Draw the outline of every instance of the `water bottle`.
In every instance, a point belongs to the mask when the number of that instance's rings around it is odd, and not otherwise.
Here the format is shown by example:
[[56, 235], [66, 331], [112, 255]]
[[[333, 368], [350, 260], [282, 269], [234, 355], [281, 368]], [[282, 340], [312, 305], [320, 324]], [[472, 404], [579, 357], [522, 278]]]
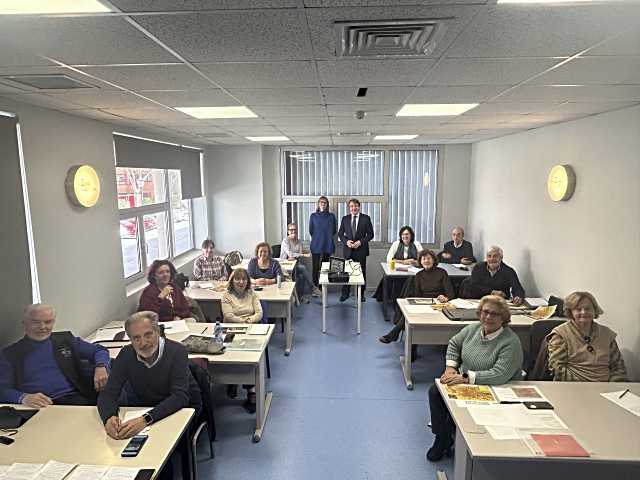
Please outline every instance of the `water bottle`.
[[396, 259], [392, 258], [389, 263], [390, 270], [393, 271], [395, 270], [395, 260]]
[[282, 285], [282, 277], [279, 273], [277, 276], [277, 288], [280, 289]]
[[218, 342], [222, 343], [222, 327], [219, 321], [217, 320], [214, 327], [214, 339], [217, 343]]

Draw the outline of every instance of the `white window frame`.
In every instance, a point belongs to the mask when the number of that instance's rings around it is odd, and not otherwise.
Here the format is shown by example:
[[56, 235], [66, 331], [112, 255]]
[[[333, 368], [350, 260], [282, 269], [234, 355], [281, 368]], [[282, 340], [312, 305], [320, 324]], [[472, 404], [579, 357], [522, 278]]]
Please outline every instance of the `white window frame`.
[[128, 277], [124, 277], [126, 286], [142, 278], [146, 277], [146, 273], [149, 266], [147, 263], [147, 257], [148, 247], [146, 242], [143, 219], [144, 215], [166, 212], [168, 223], [168, 244], [169, 256], [167, 259], [173, 262], [175, 259], [187, 254], [195, 249], [195, 233], [193, 209], [193, 199], [181, 199], [182, 201], [188, 200], [191, 214], [190, 217], [190, 231], [192, 248], [175, 256], [173, 210], [170, 204], [169, 175], [167, 169], [154, 169], [164, 171], [164, 176], [165, 202], [123, 209], [119, 209], [119, 220], [123, 220], [131, 218], [135, 218], [137, 223], [137, 244], [139, 257], [140, 271]]
[[[389, 152], [393, 150], [430, 150], [437, 151], [437, 175], [436, 208], [434, 219], [434, 243], [422, 243], [423, 247], [432, 249], [437, 248], [440, 244], [443, 178], [443, 149], [437, 145], [416, 145], [378, 146], [362, 145], [364, 146], [316, 147], [310, 147], [302, 146], [294, 148], [280, 148], [281, 194], [281, 208], [282, 216], [281, 235], [286, 238], [287, 218], [287, 202], [317, 202], [319, 196], [310, 196], [286, 195], [286, 162], [285, 158], [286, 152], [313, 151], [328, 151], [367, 150], [372, 149], [383, 152], [384, 162], [383, 185], [383, 195], [356, 195], [352, 196], [338, 195], [331, 196], [326, 195], [329, 201], [329, 210], [337, 216], [337, 204], [355, 197], [362, 203], [370, 202], [382, 204], [381, 221], [382, 239], [375, 238], [369, 243], [372, 248], [388, 249], [397, 237], [387, 239], [389, 214], [388, 210], [390, 190], [389, 182], [390, 176], [390, 157]], [[338, 225], [341, 218], [337, 218]]]

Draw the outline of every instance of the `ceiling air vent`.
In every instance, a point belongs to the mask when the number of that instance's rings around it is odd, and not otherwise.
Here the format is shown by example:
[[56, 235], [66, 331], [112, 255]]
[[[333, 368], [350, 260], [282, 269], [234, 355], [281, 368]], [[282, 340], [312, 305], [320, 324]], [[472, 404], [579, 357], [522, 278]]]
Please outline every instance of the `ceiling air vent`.
[[30, 74], [28, 75], [8, 75], [0, 77], [1, 78], [16, 83], [38, 89], [67, 89], [92, 88], [93, 86], [82, 82], [63, 74]]
[[335, 22], [335, 29], [338, 41], [336, 52], [338, 57], [404, 56], [429, 56], [437, 46], [437, 40], [445, 30], [445, 21], [450, 19], [432, 19], [427, 20], [354, 21], [344, 22]]

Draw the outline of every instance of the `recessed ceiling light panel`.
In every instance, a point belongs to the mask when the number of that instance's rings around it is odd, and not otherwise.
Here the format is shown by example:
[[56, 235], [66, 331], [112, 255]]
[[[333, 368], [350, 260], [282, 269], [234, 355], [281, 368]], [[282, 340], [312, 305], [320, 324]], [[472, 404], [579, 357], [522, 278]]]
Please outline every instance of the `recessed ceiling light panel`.
[[256, 137], [244, 137], [247, 139], [254, 142], [267, 142], [286, 141], [290, 141], [289, 137], [283, 136], [258, 136]]
[[178, 110], [186, 114], [199, 119], [209, 119], [224, 118], [228, 119], [235, 118], [257, 118], [257, 115], [244, 106], [228, 106], [224, 107], [174, 107]]
[[396, 140], [411, 140], [416, 138], [419, 136], [416, 134], [403, 134], [399, 135], [375, 135], [374, 140], [378, 141], [387, 140], [385, 141]]
[[0, 15], [17, 14], [62, 14], [85, 13], [96, 13], [109, 12], [112, 10], [97, 0], [2, 0], [0, 3]]
[[396, 116], [456, 116], [468, 111], [478, 106], [478, 103], [473, 103], [469, 104], [405, 104], [396, 114]]

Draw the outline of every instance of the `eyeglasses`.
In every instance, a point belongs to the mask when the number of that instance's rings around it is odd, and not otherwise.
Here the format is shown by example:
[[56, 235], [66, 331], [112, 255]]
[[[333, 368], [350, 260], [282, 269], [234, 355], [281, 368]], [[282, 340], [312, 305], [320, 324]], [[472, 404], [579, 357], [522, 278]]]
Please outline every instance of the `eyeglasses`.
[[8, 436], [13, 436], [17, 434], [18, 430], [16, 429], [0, 429], [0, 432]]
[[592, 340], [590, 336], [585, 336], [583, 338], [587, 346], [587, 351], [590, 353], [594, 353], [595, 351], [594, 347], [590, 344]]
[[499, 312], [493, 311], [485, 309], [483, 309], [479, 312], [487, 316], [499, 316], [502, 314]]
[[295, 229], [289, 229], [288, 232], [297, 232], [297, 230]]

